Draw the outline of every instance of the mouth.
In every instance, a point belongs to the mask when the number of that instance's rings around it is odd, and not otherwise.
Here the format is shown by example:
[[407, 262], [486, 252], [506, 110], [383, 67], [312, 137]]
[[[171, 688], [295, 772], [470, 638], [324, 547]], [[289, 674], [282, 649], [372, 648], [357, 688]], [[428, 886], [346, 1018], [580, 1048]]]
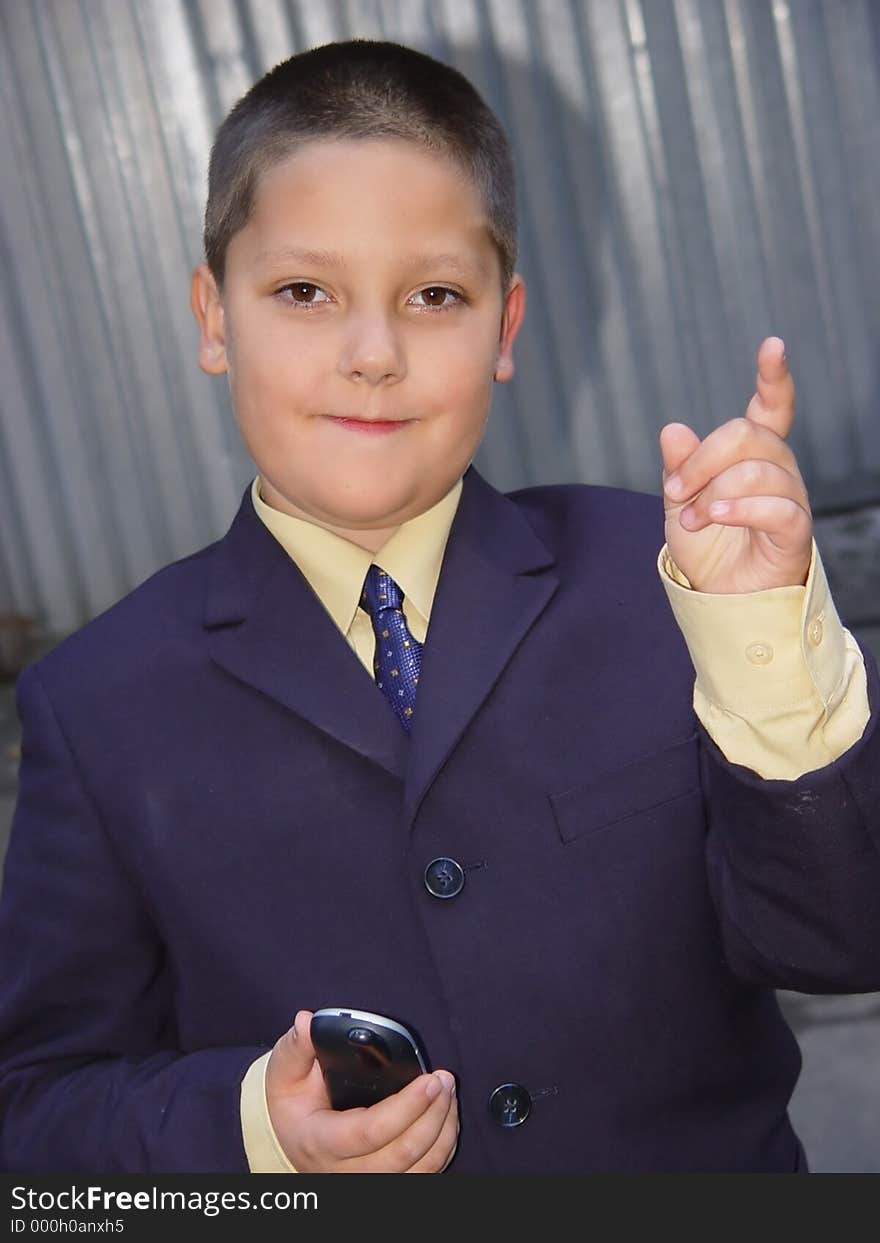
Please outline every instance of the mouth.
[[387, 434], [396, 431], [414, 421], [410, 419], [372, 419], [355, 416], [341, 416], [323, 415], [328, 421], [346, 430], [368, 435]]

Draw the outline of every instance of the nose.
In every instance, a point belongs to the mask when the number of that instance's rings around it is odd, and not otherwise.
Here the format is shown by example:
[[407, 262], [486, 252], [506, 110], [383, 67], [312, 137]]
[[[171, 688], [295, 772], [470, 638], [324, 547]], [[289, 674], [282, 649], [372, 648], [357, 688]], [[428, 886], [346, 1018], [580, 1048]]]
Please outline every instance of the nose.
[[388, 315], [377, 311], [351, 317], [346, 328], [346, 333], [340, 353], [338, 367], [340, 373], [348, 379], [373, 385], [394, 383], [404, 378], [406, 371], [406, 362], [403, 344], [398, 331]]

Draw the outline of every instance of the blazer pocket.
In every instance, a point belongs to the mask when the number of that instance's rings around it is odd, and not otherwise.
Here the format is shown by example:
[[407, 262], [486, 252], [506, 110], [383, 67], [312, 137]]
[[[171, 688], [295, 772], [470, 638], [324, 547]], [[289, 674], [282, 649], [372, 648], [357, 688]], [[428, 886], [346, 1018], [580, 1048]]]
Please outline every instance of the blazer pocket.
[[570, 842], [585, 834], [604, 828], [657, 807], [699, 787], [699, 754], [697, 736], [696, 731], [687, 739], [600, 775], [588, 782], [548, 796], [562, 841]]

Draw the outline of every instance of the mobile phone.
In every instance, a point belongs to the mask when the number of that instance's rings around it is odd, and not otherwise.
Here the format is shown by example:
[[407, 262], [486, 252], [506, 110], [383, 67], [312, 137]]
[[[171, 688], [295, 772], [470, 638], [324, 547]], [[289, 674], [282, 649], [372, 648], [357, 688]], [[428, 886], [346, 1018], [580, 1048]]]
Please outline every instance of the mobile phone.
[[324, 1078], [329, 1098], [334, 1109], [345, 1109], [362, 1106], [367, 1107], [396, 1092], [428, 1069], [427, 1060], [416, 1035], [400, 1022], [383, 1015], [353, 1009], [325, 1008], [314, 1012], [311, 1022], [310, 1035]]

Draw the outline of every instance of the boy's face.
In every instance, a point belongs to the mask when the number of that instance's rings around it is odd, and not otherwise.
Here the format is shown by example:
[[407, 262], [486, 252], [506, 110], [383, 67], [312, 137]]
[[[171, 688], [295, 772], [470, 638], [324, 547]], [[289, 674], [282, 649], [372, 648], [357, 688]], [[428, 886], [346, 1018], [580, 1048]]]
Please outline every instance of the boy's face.
[[[261, 494], [271, 506], [321, 525], [376, 552], [401, 523], [435, 505], [467, 468], [482, 438], [494, 382], [513, 375], [511, 348], [524, 312], [524, 285], [517, 275], [504, 298], [500, 286], [500, 269], [479, 192], [456, 166], [408, 141], [372, 140], [313, 141], [270, 169], [261, 180], [252, 217], [228, 244], [222, 300], [206, 264], [193, 272], [192, 306], [201, 327], [200, 367], [211, 374], [227, 373], [238, 427], [261, 476]], [[366, 425], [363, 421], [395, 421], [390, 431]]]

